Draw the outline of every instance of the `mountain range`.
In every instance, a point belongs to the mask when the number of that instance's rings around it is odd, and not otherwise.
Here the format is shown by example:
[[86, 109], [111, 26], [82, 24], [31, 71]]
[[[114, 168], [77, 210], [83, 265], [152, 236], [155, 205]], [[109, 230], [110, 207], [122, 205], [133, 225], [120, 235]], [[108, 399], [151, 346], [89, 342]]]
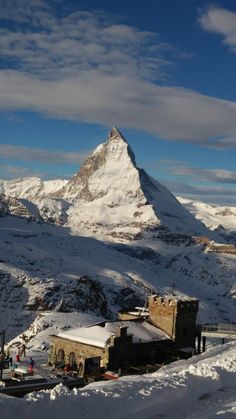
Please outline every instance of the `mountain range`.
[[198, 220], [178, 202], [176, 198], [161, 184], [149, 176], [143, 169], [139, 169], [136, 164], [134, 154], [123, 135], [114, 127], [109, 134], [107, 142], [99, 145], [83, 164], [79, 172], [69, 180], [42, 181], [38, 178], [27, 178], [14, 181], [0, 181], [0, 191], [8, 197], [13, 197], [19, 199], [22, 206], [25, 206], [31, 215], [40, 217], [44, 220], [65, 225], [80, 233], [84, 230], [88, 232], [97, 232], [114, 237], [132, 238], [142, 235], [145, 231], [165, 229], [169, 231], [197, 235], [210, 234], [203, 223]]
[[104, 318], [113, 318], [120, 308], [127, 308], [144, 303], [147, 294], [155, 292], [162, 293], [171, 293], [194, 296], [200, 299], [199, 322], [214, 321], [235, 321], [236, 309], [235, 298], [236, 294], [235, 209], [210, 206], [175, 197], [163, 186], [136, 165], [134, 154], [125, 138], [117, 128], [112, 128], [106, 142], [98, 146], [81, 167], [78, 173], [68, 180], [43, 181], [38, 178], [27, 178], [0, 182], [0, 327], [7, 329], [7, 338], [11, 339], [29, 328], [31, 324], [41, 313], [56, 312], [89, 312]]

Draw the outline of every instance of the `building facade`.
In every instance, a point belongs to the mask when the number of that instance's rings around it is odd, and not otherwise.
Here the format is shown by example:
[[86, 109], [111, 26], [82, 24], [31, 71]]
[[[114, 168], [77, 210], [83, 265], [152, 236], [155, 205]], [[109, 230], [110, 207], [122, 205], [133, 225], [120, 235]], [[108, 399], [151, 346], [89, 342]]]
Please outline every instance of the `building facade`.
[[69, 330], [60, 334], [51, 336], [51, 349], [49, 361], [53, 364], [61, 363], [64, 364], [77, 364], [82, 362], [85, 369], [86, 365], [94, 365], [114, 370], [121, 369], [125, 369], [134, 366], [167, 362], [174, 356], [178, 356], [180, 349], [189, 348], [193, 353], [195, 346], [196, 320], [198, 308], [198, 300], [190, 298], [171, 296], [167, 296], [163, 297], [155, 295], [148, 298], [148, 309], [141, 313], [138, 311], [127, 313], [120, 313], [120, 321], [110, 322], [104, 322], [96, 325], [75, 329]]

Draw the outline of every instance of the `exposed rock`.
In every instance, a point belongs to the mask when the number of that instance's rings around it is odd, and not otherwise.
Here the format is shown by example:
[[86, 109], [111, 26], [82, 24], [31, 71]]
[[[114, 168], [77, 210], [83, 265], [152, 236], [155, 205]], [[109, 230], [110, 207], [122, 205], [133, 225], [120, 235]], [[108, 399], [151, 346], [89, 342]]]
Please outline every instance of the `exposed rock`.
[[130, 246], [128, 245], [122, 244], [118, 244], [111, 247], [115, 249], [132, 257], [145, 261], [150, 261], [154, 262], [158, 264], [160, 263], [160, 255], [152, 249], [147, 247]]
[[55, 310], [61, 312], [83, 311], [86, 312], [90, 311], [106, 317], [110, 317], [111, 313], [108, 307], [107, 300], [100, 282], [85, 275], [69, 285], [65, 284], [56, 284], [47, 288], [43, 298], [39, 298], [27, 305], [27, 309]]
[[29, 219], [33, 219], [32, 215], [25, 205], [19, 200], [15, 197], [9, 196], [8, 197], [3, 194], [0, 194], [0, 216], [8, 215], [10, 214], [19, 217], [23, 217]]

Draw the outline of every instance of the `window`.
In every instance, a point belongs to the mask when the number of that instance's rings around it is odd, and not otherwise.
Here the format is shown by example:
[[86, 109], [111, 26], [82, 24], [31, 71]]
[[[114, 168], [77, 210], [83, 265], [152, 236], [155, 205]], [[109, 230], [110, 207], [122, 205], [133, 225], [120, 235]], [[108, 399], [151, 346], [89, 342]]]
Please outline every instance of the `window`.
[[75, 357], [75, 353], [74, 352], [70, 352], [69, 357], [69, 364], [72, 366], [75, 362], [76, 361]]

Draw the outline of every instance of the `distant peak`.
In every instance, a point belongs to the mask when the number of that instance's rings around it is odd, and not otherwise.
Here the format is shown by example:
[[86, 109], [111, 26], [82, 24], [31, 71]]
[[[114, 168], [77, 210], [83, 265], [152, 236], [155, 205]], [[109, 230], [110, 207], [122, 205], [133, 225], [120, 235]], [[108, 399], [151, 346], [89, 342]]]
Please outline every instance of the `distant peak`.
[[118, 128], [114, 127], [113, 126], [110, 132], [109, 131], [108, 141], [117, 140], [121, 140], [127, 142], [125, 138], [121, 132], [120, 132]]

